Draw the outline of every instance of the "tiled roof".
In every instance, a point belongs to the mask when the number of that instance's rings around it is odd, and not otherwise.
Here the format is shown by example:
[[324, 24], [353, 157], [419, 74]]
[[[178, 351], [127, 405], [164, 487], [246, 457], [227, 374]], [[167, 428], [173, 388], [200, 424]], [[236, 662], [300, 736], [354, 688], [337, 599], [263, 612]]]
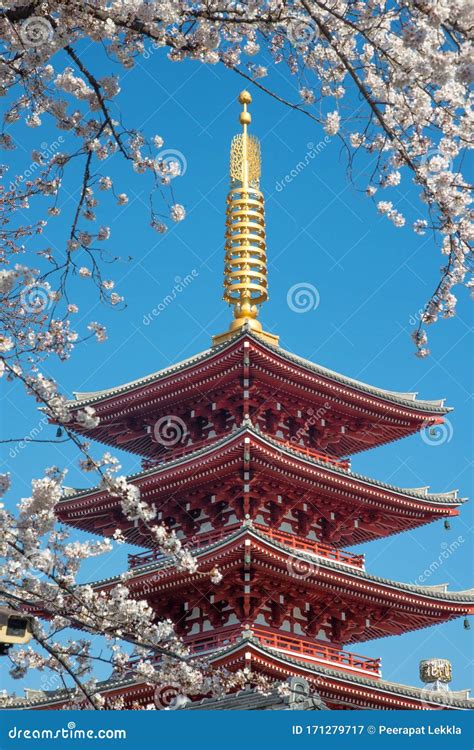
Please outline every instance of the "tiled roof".
[[[206, 698], [199, 701], [188, 701], [179, 706], [179, 710], [324, 710], [328, 708], [318, 694], [312, 691], [306, 681], [293, 678], [286, 687], [288, 691], [282, 691], [279, 686], [268, 693], [264, 693], [252, 688], [245, 689], [238, 692], [216, 697]], [[299, 689], [295, 689], [294, 685], [298, 685]]]
[[[248, 420], [223, 437], [208, 443], [196, 450], [148, 470], [128, 475], [128, 481], [138, 480], [161, 472], [192, 460], [216, 450], [237, 437], [247, 432], [255, 436], [281, 451], [291, 455], [301, 460], [342, 476], [365, 482], [375, 487], [395, 492], [429, 504], [452, 505], [456, 506], [465, 502], [465, 499], [457, 498], [457, 490], [443, 493], [428, 493], [428, 487], [404, 489], [397, 486], [382, 482], [340, 467], [335, 464], [329, 463], [285, 445], [265, 434], [256, 425], [252, 425]], [[81, 489], [65, 488], [64, 496], [60, 502], [68, 502], [73, 499], [82, 497], [96, 493], [100, 488]]]
[[[305, 670], [326, 676], [340, 679], [352, 684], [359, 684], [364, 686], [371, 687], [401, 696], [429, 701], [443, 705], [447, 705], [451, 708], [465, 708], [474, 709], [474, 699], [469, 698], [469, 690], [444, 692], [435, 692], [428, 689], [412, 686], [408, 686], [378, 678], [374, 679], [368, 677], [350, 674], [331, 668], [305, 662]], [[257, 638], [249, 637], [246, 642], [251, 642], [263, 652], [278, 658], [282, 661], [296, 666], [301, 667], [301, 661], [268, 646], [261, 644]], [[237, 644], [233, 644], [227, 648], [227, 654], [236, 649]]]
[[[441, 591], [439, 585], [429, 586], [420, 586], [413, 584], [400, 582], [371, 574], [363, 570], [338, 561], [331, 560], [325, 557], [289, 547], [267, 535], [259, 529], [253, 528], [250, 522], [244, 522], [241, 528], [223, 538], [206, 546], [193, 551], [194, 557], [205, 555], [237, 539], [241, 536], [248, 533], [274, 547], [302, 560], [314, 562], [314, 557], [318, 556], [318, 566], [339, 571], [357, 578], [380, 584], [406, 592], [448, 602], [474, 604], [474, 589], [458, 592], [446, 592], [444, 583]], [[133, 568], [133, 577], [139, 577], [145, 574], [173, 567], [175, 562], [170, 557], [166, 557], [162, 560], [158, 560]], [[121, 575], [92, 582], [95, 587], [102, 587], [107, 584], [121, 581]]]
[[162, 369], [141, 378], [107, 389], [88, 392], [75, 392], [75, 399], [69, 402], [70, 408], [98, 402], [154, 382], [193, 366], [232, 346], [240, 339], [249, 338], [288, 362], [295, 364], [320, 376], [375, 397], [402, 405], [412, 409], [443, 414], [451, 410], [444, 406], [444, 399], [434, 400], [416, 400], [417, 393], [413, 392], [406, 393], [378, 388], [336, 372], [298, 356], [293, 353], [262, 340], [258, 335], [244, 328], [237, 332], [235, 336], [220, 345], [207, 349], [170, 367]]
[[[408, 686], [378, 678], [374, 679], [351, 674], [331, 668], [305, 662], [303, 667], [307, 673], [340, 680], [349, 684], [372, 688], [377, 692], [385, 692], [392, 696], [417, 700], [453, 709], [474, 709], [474, 700], [470, 698], [468, 690], [443, 692], [436, 692], [423, 687]], [[248, 690], [234, 696], [226, 696], [220, 699], [212, 698], [195, 705], [183, 705], [181, 710], [232, 709], [229, 704], [225, 705], [224, 701], [236, 701], [235, 706], [242, 710], [245, 706], [236, 706], [239, 701], [247, 702], [249, 709], [265, 709], [265, 702], [267, 708], [279, 708], [275, 697], [275, 704], [271, 705], [271, 700], [266, 702], [264, 698], [251, 697]], [[289, 665], [302, 669], [301, 661], [268, 646], [261, 644], [257, 638], [249, 636], [244, 639], [212, 653], [211, 661], [224, 655], [230, 655], [242, 648], [242, 643], [251, 644], [262, 653]], [[36, 700], [27, 701], [23, 698], [13, 699], [8, 706], [0, 706], [0, 709], [13, 709], [40, 708], [54, 705], [68, 698], [69, 694], [62, 689], [38, 696]], [[135, 679], [116, 680], [110, 679], [97, 684], [98, 691], [106, 692], [129, 688], [139, 684]], [[307, 706], [301, 710], [314, 710], [317, 706]], [[321, 700], [321, 708], [325, 707]], [[301, 709], [300, 705], [294, 707]], [[318, 695], [315, 700], [320, 700]], [[256, 705], [261, 701], [262, 705]]]

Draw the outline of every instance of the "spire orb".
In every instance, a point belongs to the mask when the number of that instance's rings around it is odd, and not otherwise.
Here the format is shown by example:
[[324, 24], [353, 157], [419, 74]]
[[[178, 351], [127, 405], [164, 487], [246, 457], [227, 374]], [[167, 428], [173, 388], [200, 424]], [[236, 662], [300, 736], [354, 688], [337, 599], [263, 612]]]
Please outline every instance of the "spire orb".
[[252, 98], [250, 94], [247, 90], [243, 90], [239, 95], [238, 100], [241, 104], [249, 104], [252, 102]]

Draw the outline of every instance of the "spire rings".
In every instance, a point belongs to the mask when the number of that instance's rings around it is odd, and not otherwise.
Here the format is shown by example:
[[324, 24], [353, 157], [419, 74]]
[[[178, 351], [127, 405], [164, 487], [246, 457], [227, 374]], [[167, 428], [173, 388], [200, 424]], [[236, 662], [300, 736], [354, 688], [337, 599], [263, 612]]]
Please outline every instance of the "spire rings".
[[235, 187], [230, 191], [227, 202], [225, 257], [224, 298], [229, 303], [237, 306], [246, 300], [253, 305], [260, 305], [268, 299], [267, 281], [264, 200], [262, 192], [254, 188]]

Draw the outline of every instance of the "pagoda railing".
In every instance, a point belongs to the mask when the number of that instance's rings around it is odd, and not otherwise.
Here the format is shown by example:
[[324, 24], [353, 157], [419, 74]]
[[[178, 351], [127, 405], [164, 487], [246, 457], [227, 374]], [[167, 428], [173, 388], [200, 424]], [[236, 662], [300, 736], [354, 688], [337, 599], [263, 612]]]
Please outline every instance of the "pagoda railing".
[[[211, 445], [211, 441], [208, 437], [200, 440], [186, 443], [182, 443], [174, 444], [171, 448], [164, 447], [163, 453], [152, 459], [143, 459], [142, 464], [143, 470], [147, 470], [163, 463], [169, 460], [173, 460], [200, 449]], [[310, 447], [304, 446], [290, 440], [281, 440], [272, 435], [272, 439], [284, 446], [301, 454], [344, 470], [350, 471], [351, 465], [350, 459], [338, 459]], [[228, 430], [217, 437], [217, 439], [232, 433]]]
[[236, 642], [241, 638], [243, 631], [241, 627], [234, 627], [225, 627], [211, 631], [208, 633], [202, 633], [191, 636], [186, 636], [183, 641], [193, 654], [198, 654], [219, 649]]
[[[364, 555], [351, 553], [334, 548], [318, 541], [309, 540], [287, 532], [281, 531], [259, 524], [253, 524], [253, 528], [290, 548], [299, 550], [362, 569], [364, 569], [365, 561]], [[192, 538], [189, 543], [194, 549], [205, 547], [242, 528], [242, 524], [238, 523], [200, 534]], [[128, 560], [130, 568], [148, 564], [159, 560], [163, 560], [165, 556], [157, 549], [147, 550], [141, 553], [129, 555]]]
[[[187, 540], [187, 544], [193, 549], [209, 546], [211, 544], [236, 531], [243, 527], [239, 522], [231, 525], [220, 528], [194, 536]], [[128, 555], [129, 567], [133, 567], [164, 559], [165, 555], [155, 548], [150, 551], [146, 550], [140, 553]], [[181, 539], [180, 542], [185, 542], [185, 539]]]
[[365, 657], [327, 645], [319, 643], [309, 642], [301, 638], [281, 633], [275, 633], [255, 626], [252, 631], [262, 643], [278, 650], [288, 652], [294, 655], [299, 655], [304, 658], [322, 662], [327, 662], [332, 665], [337, 664], [338, 666], [354, 670], [368, 671], [380, 676], [381, 660]]
[[365, 556], [362, 554], [355, 554], [334, 548], [318, 541], [309, 540], [292, 534], [288, 532], [281, 531], [255, 523], [253, 526], [266, 535], [285, 545], [294, 549], [298, 549], [339, 562], [357, 567], [361, 569], [365, 568]]
[[208, 438], [202, 440], [183, 443], [179, 443], [163, 447], [163, 452], [151, 459], [142, 459], [142, 469], [145, 470], [155, 468], [156, 466], [160, 466], [168, 461], [172, 461], [202, 448], [211, 446], [212, 441]]
[[[372, 677], [381, 677], [381, 659], [366, 657], [340, 649], [331, 645], [276, 631], [260, 626], [253, 626], [245, 630], [240, 626], [228, 626], [205, 633], [201, 633], [190, 636], [184, 636], [184, 642], [192, 655], [208, 654], [247, 639], [251, 636], [256, 638], [260, 643], [273, 649], [289, 655], [294, 658], [317, 663], [342, 670], [356, 672]], [[131, 658], [130, 664], [133, 665], [139, 658]], [[161, 657], [157, 655], [156, 662], [160, 661]]]
[[283, 445], [288, 448], [309, 457], [317, 460], [345, 470], [350, 472], [351, 464], [350, 459], [337, 459], [310, 447], [300, 445], [291, 441], [280, 441]]
[[238, 641], [241, 637], [243, 632], [256, 637], [261, 643], [274, 649], [290, 654], [295, 658], [300, 658], [325, 664], [343, 669], [362, 672], [379, 677], [381, 673], [381, 660], [362, 656], [332, 646], [279, 632], [274, 632], [263, 627], [253, 626], [249, 631], [243, 631], [239, 628], [224, 629], [194, 636], [186, 637], [185, 641], [191, 652], [197, 654], [217, 650]]

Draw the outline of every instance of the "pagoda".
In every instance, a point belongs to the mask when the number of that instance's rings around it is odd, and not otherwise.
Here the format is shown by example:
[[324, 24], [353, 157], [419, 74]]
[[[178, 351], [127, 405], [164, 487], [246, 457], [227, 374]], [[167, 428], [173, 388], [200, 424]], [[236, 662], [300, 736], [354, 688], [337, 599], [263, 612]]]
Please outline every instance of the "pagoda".
[[[70, 406], [73, 429], [85, 437], [142, 457], [142, 471], [128, 478], [156, 513], [155, 522], [173, 531], [194, 554], [200, 567], [197, 573], [186, 572], [154, 548], [148, 528], [123, 516], [120, 500], [101, 488], [68, 491], [56, 507], [59, 520], [94, 535], [111, 536], [119, 527], [129, 543], [143, 549], [129, 556], [130, 576], [127, 583], [133, 596], [148, 601], [159, 619], [170, 618], [192, 653], [230, 671], [245, 668], [264, 675], [276, 686], [287, 679], [302, 681], [325, 709], [437, 709], [474, 707], [467, 693], [400, 685], [382, 678], [380, 660], [359, 655], [363, 641], [402, 634], [474, 613], [474, 590], [450, 594], [443, 585], [418, 586], [378, 577], [366, 571], [364, 556], [344, 549], [457, 515], [462, 500], [455, 491], [429, 494], [427, 487], [405, 489], [352, 472], [350, 456], [441, 424], [448, 409], [442, 401], [418, 400], [415, 393], [395, 392], [373, 387], [307, 361], [281, 348], [274, 333], [264, 330], [258, 318], [259, 307], [268, 299], [264, 203], [260, 185], [260, 143], [249, 133], [251, 96], [245, 91], [240, 94], [242, 132], [232, 139], [225, 247], [224, 299], [235, 312], [229, 330], [214, 337], [210, 348], [182, 362], [129, 383], [101, 391], [76, 394]], [[151, 704], [155, 688], [132, 679], [111, 680], [103, 684], [104, 696], [123, 696], [127, 706]], [[89, 405], [101, 421], [93, 428], [86, 427], [74, 415]], [[39, 698], [34, 707], [55, 708], [66, 701], [60, 694]], [[187, 707], [216, 708], [216, 701], [206, 695]], [[108, 591], [120, 577], [95, 582], [96, 588]], [[212, 584], [212, 571], [218, 568], [223, 579]], [[236, 707], [249, 707], [240, 693]], [[436, 679], [446, 678], [445, 663]], [[224, 707], [232, 707], [229, 695]], [[254, 696], [259, 706], [266, 701]]]

